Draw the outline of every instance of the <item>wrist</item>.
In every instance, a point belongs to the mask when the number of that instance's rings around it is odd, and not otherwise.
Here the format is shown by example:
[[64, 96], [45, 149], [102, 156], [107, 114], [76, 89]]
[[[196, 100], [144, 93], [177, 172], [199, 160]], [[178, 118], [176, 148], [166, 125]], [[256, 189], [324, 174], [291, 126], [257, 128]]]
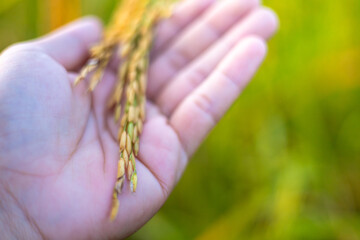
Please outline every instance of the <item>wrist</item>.
[[44, 239], [41, 233], [36, 224], [26, 212], [20, 204], [16, 198], [4, 185], [5, 184], [0, 184], [0, 227], [1, 239]]

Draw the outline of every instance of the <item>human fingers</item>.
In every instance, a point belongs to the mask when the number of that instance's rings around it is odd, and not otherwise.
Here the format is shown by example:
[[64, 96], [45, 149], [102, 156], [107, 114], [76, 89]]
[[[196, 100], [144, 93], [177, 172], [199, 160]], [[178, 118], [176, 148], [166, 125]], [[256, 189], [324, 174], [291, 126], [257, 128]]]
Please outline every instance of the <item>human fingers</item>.
[[184, 148], [188, 155], [192, 155], [201, 143], [208, 133], [225, 113], [247, 84], [255, 73], [264, 58], [266, 51], [266, 45], [264, 41], [257, 37], [249, 37], [240, 42], [234, 50], [227, 56], [207, 79], [191, 94], [179, 105], [170, 119], [170, 123], [175, 129]]
[[181, 34], [176, 39], [166, 51], [155, 59], [149, 69], [149, 80], [148, 95], [152, 100], [164, 86], [170, 80], [180, 71], [189, 64], [207, 49], [221, 38], [233, 25], [242, 20], [245, 15], [253, 9], [258, 6], [258, 0], [229, 0], [227, 1], [220, 1], [212, 6], [204, 15], [194, 22]]
[[200, 85], [209, 75], [213, 70], [226, 55], [227, 53], [231, 52], [238, 42], [240, 42], [245, 36], [255, 35], [261, 38], [266, 39], [273, 35], [277, 28], [278, 24], [278, 20], [276, 14], [271, 10], [264, 8], [260, 8], [252, 12], [248, 17], [238, 24], [222, 39], [215, 44], [192, 64], [185, 69], [171, 81], [169, 83], [158, 95], [155, 101], [165, 115], [170, 116], [174, 110], [183, 99]]

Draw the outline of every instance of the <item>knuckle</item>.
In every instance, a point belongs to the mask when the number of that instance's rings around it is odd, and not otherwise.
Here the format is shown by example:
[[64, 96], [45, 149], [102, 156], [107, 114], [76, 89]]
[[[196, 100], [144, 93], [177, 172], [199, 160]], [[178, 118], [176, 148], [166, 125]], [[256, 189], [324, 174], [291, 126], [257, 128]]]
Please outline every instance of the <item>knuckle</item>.
[[204, 93], [199, 93], [194, 97], [193, 101], [196, 107], [206, 115], [210, 120], [212, 125], [214, 126], [218, 121], [218, 117], [212, 112], [213, 103], [210, 97]]
[[207, 71], [200, 66], [201, 67], [197, 67], [191, 70], [186, 74], [185, 79], [189, 79], [188, 80], [194, 88], [200, 85], [208, 76], [208, 71]]

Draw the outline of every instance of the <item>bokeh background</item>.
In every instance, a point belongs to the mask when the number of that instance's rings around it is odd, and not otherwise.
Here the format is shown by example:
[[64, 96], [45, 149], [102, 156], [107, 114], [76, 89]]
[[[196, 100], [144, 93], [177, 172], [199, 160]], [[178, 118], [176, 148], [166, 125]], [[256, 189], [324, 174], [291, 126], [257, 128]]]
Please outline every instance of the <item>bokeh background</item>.
[[[280, 32], [270, 41], [268, 58], [254, 80], [209, 137], [194, 157], [184, 176], [161, 211], [143, 228], [130, 239], [138, 239], [285, 239], [330, 239], [353, 240], [360, 239], [360, 29], [360, 0], [263, 0], [264, 4], [274, 9], [279, 15], [281, 22]], [[81, 15], [96, 14], [107, 23], [117, 0], [0, 0], [0, 50], [12, 43], [29, 39], [43, 34]]]

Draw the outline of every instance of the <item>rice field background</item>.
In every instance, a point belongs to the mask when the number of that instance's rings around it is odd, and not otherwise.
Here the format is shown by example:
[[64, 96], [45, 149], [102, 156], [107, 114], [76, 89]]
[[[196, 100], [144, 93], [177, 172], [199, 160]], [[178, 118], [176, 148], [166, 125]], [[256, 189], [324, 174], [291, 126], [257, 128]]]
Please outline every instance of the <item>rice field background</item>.
[[[294, 239], [355, 240], [360, 239], [360, 27], [360, 0], [290, 0], [264, 0], [264, 4], [276, 10], [281, 20], [280, 32], [270, 41], [268, 58], [254, 80], [197, 152], [180, 182], [165, 205], [155, 217], [130, 239], [257, 239], [261, 240]], [[117, 0], [0, 0], [0, 50], [10, 44], [39, 36], [79, 16], [90, 14], [100, 16], [106, 23]]]

